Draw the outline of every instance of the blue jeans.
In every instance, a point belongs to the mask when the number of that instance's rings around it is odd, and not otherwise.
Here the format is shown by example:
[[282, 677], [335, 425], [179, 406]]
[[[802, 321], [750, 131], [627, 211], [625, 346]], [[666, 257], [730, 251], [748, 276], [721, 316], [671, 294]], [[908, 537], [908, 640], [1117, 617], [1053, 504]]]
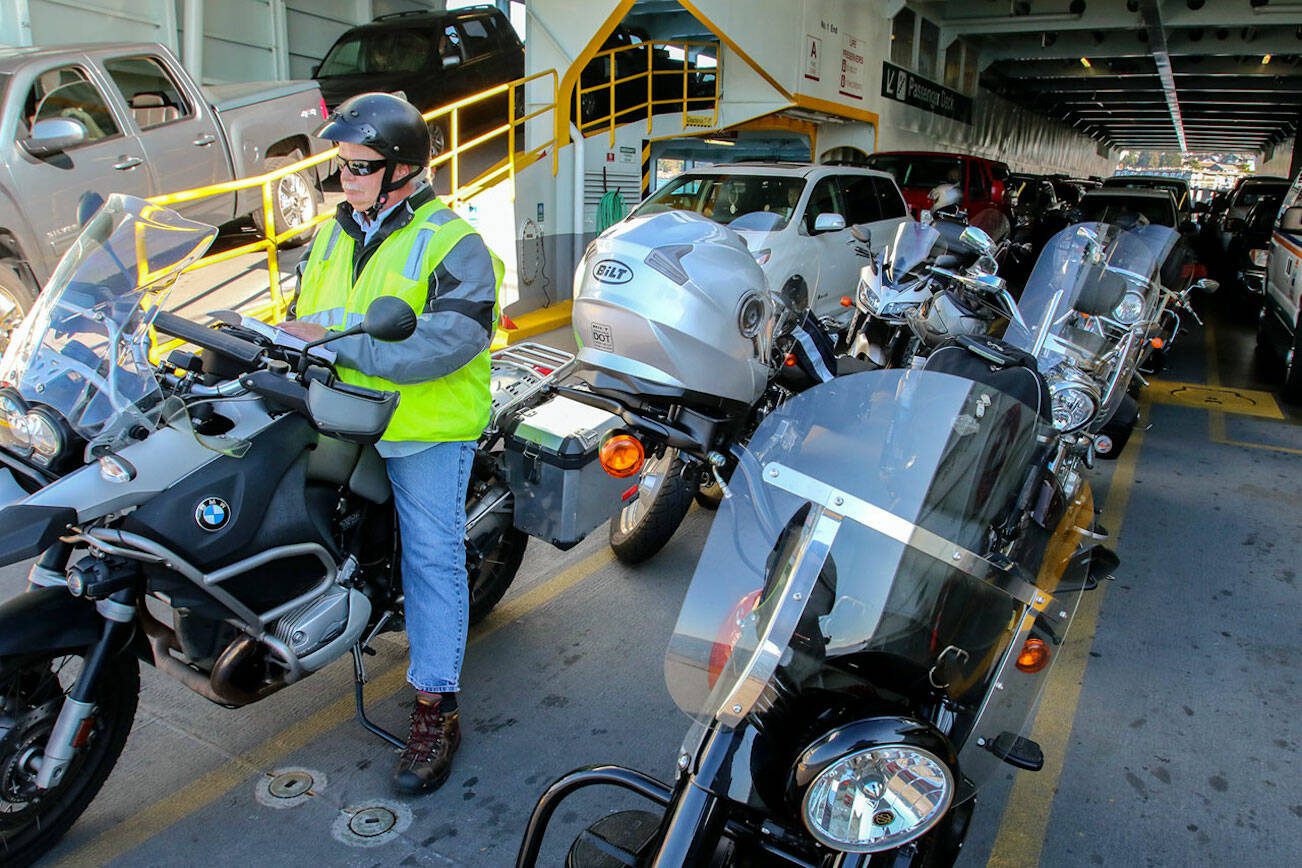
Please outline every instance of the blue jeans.
[[418, 690], [430, 692], [457, 692], [467, 634], [469, 595], [465, 565], [465, 500], [473, 459], [475, 442], [442, 442], [411, 455], [385, 459], [395, 501], [400, 533], [406, 627], [410, 652], [409, 683]]

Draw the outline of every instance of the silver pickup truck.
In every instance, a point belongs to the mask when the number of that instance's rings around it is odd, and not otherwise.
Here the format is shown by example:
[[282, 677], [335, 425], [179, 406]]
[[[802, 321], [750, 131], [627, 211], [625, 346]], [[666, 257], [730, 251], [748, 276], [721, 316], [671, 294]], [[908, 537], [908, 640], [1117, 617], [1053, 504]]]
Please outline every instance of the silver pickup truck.
[[[149, 197], [261, 174], [329, 147], [309, 134], [322, 120], [326, 106], [314, 81], [241, 83], [202, 89], [162, 44], [107, 44], [0, 49], [0, 347], [78, 233], [78, 201], [88, 190], [105, 197], [113, 192]], [[310, 169], [281, 179], [274, 193], [277, 231], [311, 220], [321, 200], [319, 175]], [[261, 189], [255, 188], [178, 206], [187, 217], [218, 225], [251, 213], [262, 229]]]

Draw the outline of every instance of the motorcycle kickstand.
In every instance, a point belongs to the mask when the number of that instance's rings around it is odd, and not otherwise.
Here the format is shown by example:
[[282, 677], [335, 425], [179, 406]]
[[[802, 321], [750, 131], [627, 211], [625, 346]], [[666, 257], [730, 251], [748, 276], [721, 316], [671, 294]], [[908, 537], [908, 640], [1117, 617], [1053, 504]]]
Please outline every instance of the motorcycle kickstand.
[[401, 749], [406, 747], [406, 743], [397, 736], [370, 720], [366, 714], [364, 700], [364, 686], [367, 680], [363, 658], [363, 652], [375, 653], [370, 647], [371, 642], [379, 633], [390, 618], [390, 613], [385, 613], [368, 638], [354, 644], [351, 649], [353, 658], [355, 682], [356, 719], [363, 728], [393, 746]]

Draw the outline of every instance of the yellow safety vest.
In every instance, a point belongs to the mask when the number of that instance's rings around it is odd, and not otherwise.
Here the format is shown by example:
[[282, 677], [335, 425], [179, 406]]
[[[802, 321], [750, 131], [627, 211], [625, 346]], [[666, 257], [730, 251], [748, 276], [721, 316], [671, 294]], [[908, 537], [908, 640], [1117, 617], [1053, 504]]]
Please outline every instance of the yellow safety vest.
[[[435, 214], [449, 209], [436, 197], [416, 210], [408, 224], [389, 235], [367, 262], [353, 284], [354, 240], [333, 220], [326, 222], [316, 234], [302, 278], [296, 310], [298, 316], [340, 331], [360, 321], [371, 301], [381, 295], [393, 295], [408, 302], [418, 316], [424, 311], [429, 291], [428, 277], [457, 243], [475, 230], [460, 216], [438, 226], [429, 221]], [[442, 442], [478, 439], [490, 419], [491, 404], [489, 352], [487, 348], [463, 367], [445, 376], [429, 382], [403, 385], [342, 366], [337, 367], [339, 378], [349, 384], [401, 393], [401, 401], [382, 439], [386, 441]], [[499, 258], [491, 253], [495, 278], [494, 315], [490, 335], [500, 313], [497, 298], [505, 269]]]

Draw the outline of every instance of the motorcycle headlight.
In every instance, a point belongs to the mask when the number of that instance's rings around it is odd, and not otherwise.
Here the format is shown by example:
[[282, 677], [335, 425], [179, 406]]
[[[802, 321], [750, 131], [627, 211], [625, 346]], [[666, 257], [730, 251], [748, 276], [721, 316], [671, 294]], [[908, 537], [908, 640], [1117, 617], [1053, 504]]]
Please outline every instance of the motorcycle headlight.
[[1075, 383], [1063, 383], [1051, 386], [1051, 411], [1053, 424], [1056, 430], [1064, 433], [1076, 430], [1088, 424], [1098, 410], [1098, 399], [1096, 394], [1081, 384]]
[[1119, 322], [1127, 326], [1134, 325], [1141, 317], [1144, 307], [1144, 299], [1141, 293], [1133, 291], [1127, 291], [1121, 300], [1113, 309], [1113, 317]]
[[39, 409], [26, 414], [25, 423], [32, 451], [32, 459], [42, 464], [49, 465], [60, 455], [65, 444], [65, 439], [56, 422]]
[[880, 746], [850, 754], [825, 768], [809, 786], [804, 797], [802, 811], [804, 822], [812, 836], [827, 846], [846, 852], [873, 853], [896, 848], [922, 835], [938, 822], [949, 808], [955, 789], [953, 774], [945, 763], [929, 751], [909, 745]]
[[26, 418], [26, 408], [14, 396], [7, 394], [0, 394], [0, 445], [6, 446], [16, 450], [25, 451], [31, 447], [31, 440], [28, 432]]
[[875, 312], [880, 301], [878, 296], [870, 285], [868, 281], [861, 279], [858, 285], [857, 292], [857, 299], [859, 304], [871, 312]]

